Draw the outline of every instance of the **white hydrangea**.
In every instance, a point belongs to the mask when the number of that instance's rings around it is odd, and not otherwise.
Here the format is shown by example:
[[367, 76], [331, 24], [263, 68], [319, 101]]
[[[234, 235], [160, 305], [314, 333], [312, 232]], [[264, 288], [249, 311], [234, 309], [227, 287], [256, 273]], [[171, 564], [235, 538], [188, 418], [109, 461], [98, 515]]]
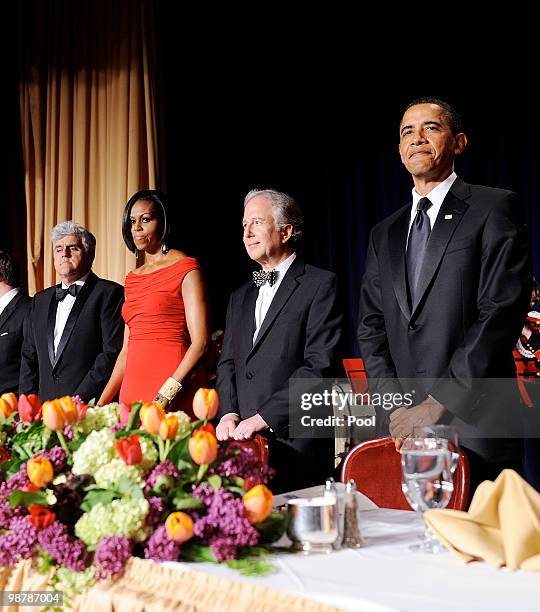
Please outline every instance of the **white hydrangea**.
[[109, 428], [105, 428], [98, 431], [92, 431], [87, 438], [73, 455], [73, 463], [72, 472], [77, 475], [86, 474], [93, 475], [103, 466], [110, 462], [116, 455], [114, 434]]
[[82, 571], [74, 571], [62, 566], [57, 567], [53, 580], [54, 589], [65, 593], [68, 597], [72, 597], [78, 593], [82, 593], [94, 585], [95, 581], [95, 567], [92, 565]]
[[119, 403], [112, 403], [108, 405], [91, 408], [93, 407], [88, 408], [87, 412], [83, 420], [79, 423], [77, 427], [83, 434], [87, 434], [93, 431], [111, 427], [119, 422]]
[[95, 472], [94, 476], [96, 484], [99, 488], [110, 488], [117, 489], [120, 478], [124, 476], [141, 487], [143, 483], [141, 464], [137, 465], [127, 465], [121, 458], [113, 458], [111, 461], [101, 467]]
[[89, 512], [82, 515], [75, 525], [75, 533], [91, 550], [95, 549], [102, 538], [111, 535], [125, 536], [136, 541], [143, 541], [149, 535], [149, 528], [145, 526], [145, 520], [149, 510], [149, 502], [145, 499], [124, 498], [115, 500], [108, 504], [97, 503]]
[[139, 465], [144, 472], [149, 471], [156, 463], [158, 459], [159, 455], [158, 451], [155, 445], [151, 440], [144, 436], [139, 436], [142, 454], [142, 460]]
[[179, 426], [178, 431], [175, 438], [177, 440], [185, 436], [186, 433], [190, 430], [191, 422], [190, 417], [185, 412], [181, 411], [171, 412], [167, 413], [167, 416], [174, 415], [177, 417]]

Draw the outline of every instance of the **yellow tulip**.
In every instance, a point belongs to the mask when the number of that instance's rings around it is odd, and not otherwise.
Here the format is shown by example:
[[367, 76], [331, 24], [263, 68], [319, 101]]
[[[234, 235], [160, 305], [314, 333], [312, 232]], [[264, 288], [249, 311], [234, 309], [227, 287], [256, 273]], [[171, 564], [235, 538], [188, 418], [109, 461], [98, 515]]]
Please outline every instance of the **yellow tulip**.
[[70, 423], [78, 419], [78, 414], [75, 403], [73, 401], [71, 396], [63, 396], [57, 400], [64, 413], [66, 423]]
[[178, 511], [170, 514], [167, 518], [165, 524], [167, 532], [170, 538], [176, 542], [181, 543], [186, 541], [193, 537], [194, 533], [193, 526], [193, 519], [186, 513]]
[[14, 412], [17, 410], [17, 399], [14, 393], [10, 392], [9, 393], [5, 393], [0, 396], [0, 411], [6, 419]]
[[38, 456], [29, 460], [27, 464], [27, 474], [32, 484], [41, 488], [46, 484], [52, 481], [54, 476], [54, 472], [52, 464], [47, 458]]
[[218, 395], [215, 389], [199, 388], [195, 394], [193, 400], [193, 409], [195, 416], [199, 419], [213, 419], [217, 414], [219, 403]]
[[161, 422], [159, 432], [160, 437], [164, 440], [170, 440], [174, 439], [178, 431], [179, 424], [176, 415], [171, 415], [165, 417]]
[[243, 497], [243, 502], [246, 515], [250, 523], [255, 524], [264, 521], [271, 512], [273, 503], [273, 494], [264, 484], [258, 484], [247, 492]]
[[200, 429], [199, 428], [192, 436], [189, 442], [189, 450], [191, 457], [195, 463], [199, 465], [212, 463], [216, 459], [218, 451], [218, 445], [216, 437], [210, 432]]

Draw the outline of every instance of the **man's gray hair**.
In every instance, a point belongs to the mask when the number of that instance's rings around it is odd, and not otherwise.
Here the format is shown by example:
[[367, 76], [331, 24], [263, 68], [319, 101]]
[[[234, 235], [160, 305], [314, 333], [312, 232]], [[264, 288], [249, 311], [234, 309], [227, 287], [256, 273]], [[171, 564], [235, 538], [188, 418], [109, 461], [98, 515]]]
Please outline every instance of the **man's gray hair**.
[[302, 211], [299, 206], [293, 198], [285, 193], [270, 189], [251, 189], [245, 197], [244, 202], [244, 209], [249, 201], [255, 197], [262, 196], [266, 198], [273, 206], [273, 216], [277, 227], [281, 228], [288, 224], [292, 225], [292, 232], [290, 240], [291, 243], [297, 243], [301, 240], [303, 233], [302, 228], [304, 221], [304, 217]]
[[75, 235], [80, 237], [83, 246], [90, 266], [92, 265], [95, 255], [96, 239], [94, 235], [81, 225], [71, 220], [69, 220], [58, 224], [51, 230], [51, 239], [53, 243], [67, 235]]

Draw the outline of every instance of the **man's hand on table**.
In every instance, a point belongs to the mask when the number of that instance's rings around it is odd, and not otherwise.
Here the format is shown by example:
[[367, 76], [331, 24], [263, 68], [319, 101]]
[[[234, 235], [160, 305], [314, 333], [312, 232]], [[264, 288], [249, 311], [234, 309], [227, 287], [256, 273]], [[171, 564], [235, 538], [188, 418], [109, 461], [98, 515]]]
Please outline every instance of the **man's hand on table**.
[[221, 441], [230, 439], [241, 440], [249, 439], [256, 433], [269, 427], [268, 425], [259, 414], [258, 414], [243, 420], [235, 413], [225, 414], [220, 421], [216, 429], [216, 433], [217, 439]]

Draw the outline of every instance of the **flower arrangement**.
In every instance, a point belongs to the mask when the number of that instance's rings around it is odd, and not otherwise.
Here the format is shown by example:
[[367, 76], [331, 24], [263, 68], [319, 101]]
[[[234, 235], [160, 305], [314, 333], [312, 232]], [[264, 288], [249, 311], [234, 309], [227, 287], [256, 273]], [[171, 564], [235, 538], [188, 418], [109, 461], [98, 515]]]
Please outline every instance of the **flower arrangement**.
[[98, 580], [114, 579], [122, 574], [129, 557], [137, 556], [157, 562], [183, 560], [226, 562], [246, 573], [263, 573], [272, 567], [264, 560], [265, 545], [279, 539], [286, 528], [286, 518], [272, 510], [272, 494], [266, 486], [274, 471], [261, 461], [253, 449], [236, 442], [218, 444], [211, 421], [217, 413], [218, 397], [214, 390], [200, 389], [192, 402], [197, 420], [193, 423], [184, 412], [165, 413], [159, 404], [135, 402], [130, 406], [115, 403], [100, 407], [83, 404], [78, 397], [65, 397], [42, 403], [36, 395], [3, 394], [0, 402], [0, 566], [11, 567], [21, 560], [32, 558], [42, 571], [52, 571], [51, 586], [69, 596], [88, 588]]

